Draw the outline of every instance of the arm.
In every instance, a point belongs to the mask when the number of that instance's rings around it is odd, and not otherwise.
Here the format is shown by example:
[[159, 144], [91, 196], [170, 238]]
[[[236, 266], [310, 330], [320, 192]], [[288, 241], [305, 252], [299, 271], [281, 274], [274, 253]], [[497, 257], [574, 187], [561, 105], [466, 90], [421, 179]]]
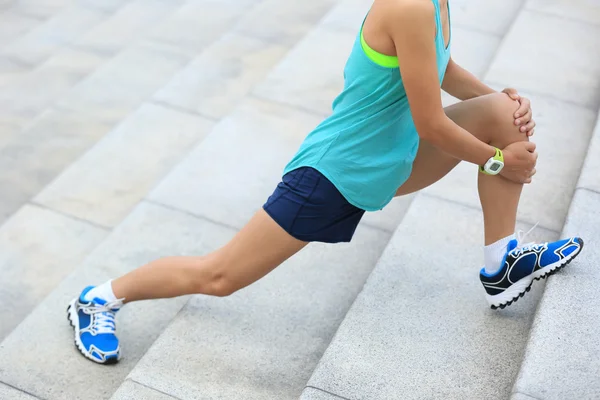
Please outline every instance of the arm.
[[439, 80], [436, 62], [436, 51], [433, 36], [436, 30], [433, 3], [408, 0], [403, 1], [390, 2], [386, 13], [387, 17], [383, 27], [393, 40], [400, 63], [400, 70], [414, 122], [420, 137], [454, 157], [478, 165], [482, 165], [495, 155], [495, 148], [481, 141], [447, 117], [443, 109], [439, 92]]
[[471, 73], [460, 66], [451, 58], [447, 67], [446, 73], [442, 85], [442, 89], [449, 94], [461, 100], [465, 100], [497, 92], [483, 83]]

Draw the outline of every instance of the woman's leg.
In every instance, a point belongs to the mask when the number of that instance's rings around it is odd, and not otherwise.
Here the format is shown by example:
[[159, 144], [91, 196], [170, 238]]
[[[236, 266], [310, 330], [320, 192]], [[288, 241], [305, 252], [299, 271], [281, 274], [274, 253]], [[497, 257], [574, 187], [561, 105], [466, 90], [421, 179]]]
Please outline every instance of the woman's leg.
[[[501, 93], [484, 96], [458, 103], [445, 109], [447, 116], [460, 126], [481, 140], [501, 149], [517, 141], [527, 141], [528, 137], [515, 126], [513, 116], [518, 107], [518, 103], [510, 99], [506, 94]], [[516, 183], [499, 176], [489, 176], [478, 172], [478, 183], [479, 195], [484, 215], [485, 229], [485, 245], [491, 244], [514, 233], [516, 221], [517, 208], [522, 189], [522, 184]], [[441, 179], [457, 165], [460, 161], [426, 142], [421, 141], [411, 176], [397, 191], [397, 196], [405, 195], [422, 189]], [[474, 173], [478, 170], [474, 167]]]
[[216, 296], [227, 296], [265, 276], [284, 261], [304, 247], [307, 243], [293, 238], [274, 221], [262, 208], [239, 233], [224, 247], [206, 256], [178, 257], [167, 257], [149, 263], [113, 281], [112, 286], [115, 296], [127, 302], [149, 299], [175, 297], [190, 294], [202, 294]]

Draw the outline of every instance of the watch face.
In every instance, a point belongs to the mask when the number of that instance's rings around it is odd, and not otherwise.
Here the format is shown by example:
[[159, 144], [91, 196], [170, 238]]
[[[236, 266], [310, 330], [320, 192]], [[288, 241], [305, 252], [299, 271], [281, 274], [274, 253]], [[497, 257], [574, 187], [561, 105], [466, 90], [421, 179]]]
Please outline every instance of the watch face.
[[500, 167], [500, 164], [495, 163], [490, 166], [490, 170], [494, 172], [498, 171]]

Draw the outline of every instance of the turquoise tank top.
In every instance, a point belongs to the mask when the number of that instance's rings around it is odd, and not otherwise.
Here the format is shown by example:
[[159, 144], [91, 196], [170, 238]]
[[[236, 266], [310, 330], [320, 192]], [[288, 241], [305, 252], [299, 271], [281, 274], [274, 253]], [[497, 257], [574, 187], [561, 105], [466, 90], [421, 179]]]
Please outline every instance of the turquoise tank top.
[[[362, 37], [362, 25], [344, 70], [344, 89], [333, 102], [333, 112], [307, 136], [296, 154], [284, 170], [284, 174], [300, 167], [311, 167], [317, 170], [332, 182], [349, 203], [367, 211], [380, 210], [392, 200], [397, 190], [409, 178], [419, 143], [419, 138], [410, 111], [396, 57], [382, 55], [369, 48]], [[441, 86], [450, 56], [450, 43], [446, 48], [443, 32], [438, 0], [433, 0], [437, 26], [435, 39], [439, 80]]]

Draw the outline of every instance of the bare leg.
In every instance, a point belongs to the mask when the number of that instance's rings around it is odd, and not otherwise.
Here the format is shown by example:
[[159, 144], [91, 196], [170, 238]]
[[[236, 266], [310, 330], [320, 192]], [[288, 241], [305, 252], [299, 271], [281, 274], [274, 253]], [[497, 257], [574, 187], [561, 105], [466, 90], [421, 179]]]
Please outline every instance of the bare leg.
[[141, 267], [112, 282], [112, 288], [117, 298], [123, 298], [127, 302], [149, 299], [174, 297], [190, 294], [203, 294], [217, 296], [227, 296], [265, 276], [284, 261], [308, 244], [295, 239], [282, 229], [264, 210], [260, 210], [242, 230], [224, 247], [206, 256], [190, 257], [169, 257], [157, 260]]
[[[455, 104], [445, 109], [446, 114], [456, 123], [481, 140], [501, 149], [517, 141], [527, 141], [528, 137], [513, 124], [513, 115], [518, 107], [517, 102], [512, 100], [505, 94], [491, 94]], [[490, 244], [514, 233], [516, 221], [517, 208], [522, 189], [522, 184], [515, 183], [500, 176], [489, 176], [479, 173], [478, 185], [480, 201], [483, 209], [485, 228], [485, 245]], [[460, 161], [422, 140], [414, 163], [411, 176], [397, 192], [397, 196], [405, 195], [422, 189], [432, 184], [442, 178], [456, 166]]]

